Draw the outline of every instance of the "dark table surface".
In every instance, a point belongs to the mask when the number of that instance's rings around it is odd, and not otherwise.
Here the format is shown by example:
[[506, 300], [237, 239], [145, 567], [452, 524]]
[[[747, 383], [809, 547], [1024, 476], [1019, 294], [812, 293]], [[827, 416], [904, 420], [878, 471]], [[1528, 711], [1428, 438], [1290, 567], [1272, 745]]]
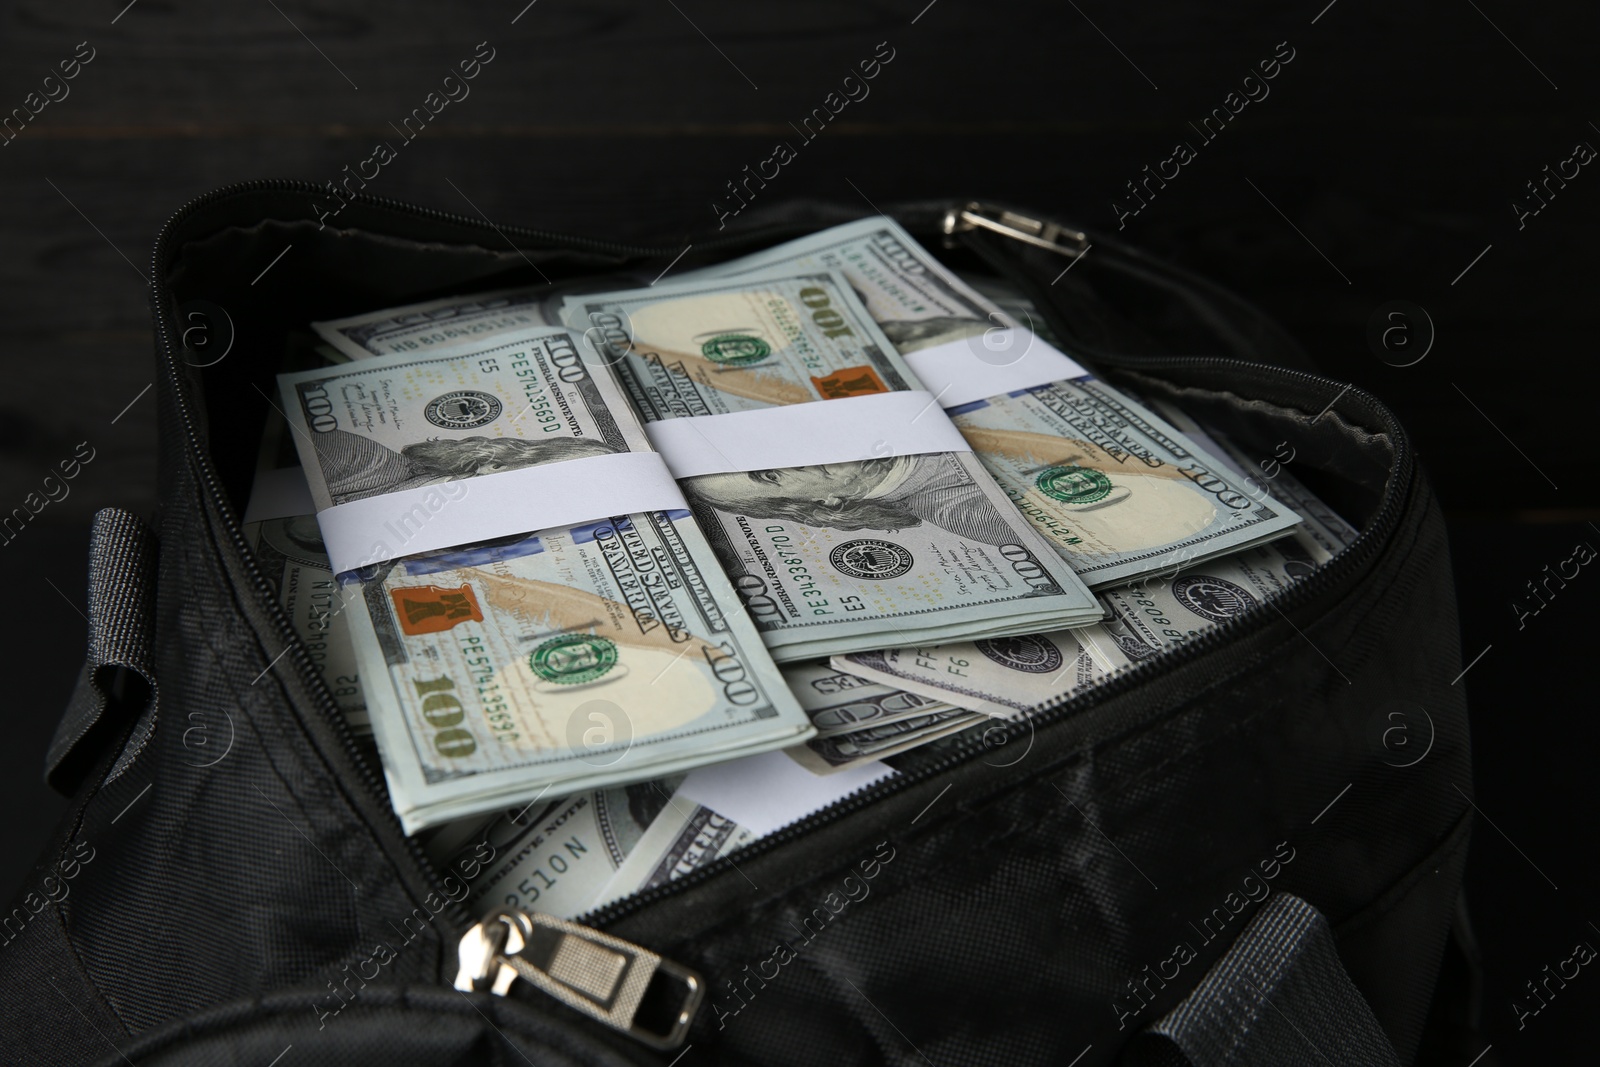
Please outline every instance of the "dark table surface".
[[[372, 153], [463, 58], [494, 50], [478, 77], [372, 180], [368, 192], [495, 220], [586, 235], [682, 241], [714, 224], [726, 184], [786, 141], [796, 152], [760, 198], [822, 197], [860, 206], [937, 195], [1008, 200], [1115, 232], [1232, 288], [1280, 318], [1330, 375], [1376, 392], [1408, 425], [1450, 520], [1461, 607], [1462, 652], [1476, 736], [1478, 826], [1466, 884], [1487, 965], [1485, 1063], [1541, 1062], [1576, 1043], [1600, 993], [1577, 984], [1519, 1031], [1509, 1003], [1544, 964], [1559, 960], [1599, 922], [1593, 671], [1584, 658], [1589, 577], [1520, 625], [1511, 600], [1581, 540], [1600, 546], [1600, 483], [1591, 470], [1600, 372], [1592, 336], [1600, 178], [1583, 162], [1600, 142], [1593, 4], [1426, 3], [1038, 4], [960, 0], [783, 4], [720, 1], [347, 4], [27, 1], [0, 14], [0, 115], [52, 94], [40, 113], [0, 134], [0, 510], [16, 505], [85, 440], [97, 459], [0, 554], [11, 693], [0, 833], [0, 890], [17, 884], [62, 806], [38, 781], [43, 749], [82, 655], [86, 524], [102, 506], [154, 509], [155, 413], [145, 279], [154, 233], [188, 199], [218, 186], [272, 176], [332, 181]], [[814, 141], [794, 129], [870, 57], [893, 56]], [[1183, 142], [1194, 152], [1174, 177], [1129, 191]], [[1413, 346], [1384, 360], [1368, 337], [1395, 322]], [[1198, 126], [1246, 89], [1256, 97], [1210, 138]], [[1263, 90], [1245, 76], [1287, 55]], [[77, 57], [76, 78], [45, 83], [48, 76]], [[1413, 306], [1404, 320], [1385, 318], [1397, 300]]]

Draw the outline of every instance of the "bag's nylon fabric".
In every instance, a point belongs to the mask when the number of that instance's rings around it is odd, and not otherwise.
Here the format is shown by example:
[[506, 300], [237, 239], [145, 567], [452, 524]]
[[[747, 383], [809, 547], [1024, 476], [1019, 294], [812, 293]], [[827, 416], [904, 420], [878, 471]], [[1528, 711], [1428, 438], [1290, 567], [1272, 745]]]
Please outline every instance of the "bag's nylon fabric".
[[[1388, 541], [1343, 585], [1138, 688], [1038, 730], [1020, 762], [1012, 750], [974, 755], [915, 785], [612, 922], [606, 929], [701, 970], [713, 988], [691, 1035], [696, 1063], [987, 1063], [1112, 1062], [1130, 1035], [1173, 1008], [1248, 922], [1254, 903], [1232, 910], [1227, 895], [1284, 843], [1296, 853], [1271, 883], [1312, 903], [1333, 922], [1347, 969], [1405, 1061], [1415, 1046], [1455, 898], [1467, 836], [1468, 754], [1451, 584], [1442, 520], [1425, 485], [1388, 486], [1400, 516]], [[103, 753], [24, 894], [67, 885], [0, 943], [0, 1014], [16, 1062], [121, 1062], [122, 1051], [232, 1004], [271, 1003], [267, 1027], [301, 1035], [296, 1053], [326, 1057], [306, 1048], [340, 1024], [374, 1019], [371, 1063], [399, 1067], [407, 1040], [429, 1048], [430, 1009], [384, 1016], [412, 990], [449, 982], [461, 919], [438, 872], [422, 871], [324, 713], [327, 696], [245, 564], [246, 549], [227, 532], [213, 482], [200, 372], [165, 361], [160, 385], [163, 503], [152, 659], [162, 701], [142, 741], [131, 722]], [[407, 246], [414, 222], [388, 208], [367, 219], [382, 241], [329, 232], [337, 273], [359, 268], [366, 253], [385, 270], [485, 256], [492, 235], [428, 219], [428, 245]], [[611, 1036], [546, 1004], [505, 1000], [494, 1005], [463, 1048], [508, 1028], [537, 1063], [547, 1025], [588, 1037], [596, 1064], [617, 1053]], [[163, 266], [190, 284], [158, 306], [158, 327], [224, 265], [197, 235], [224, 227], [228, 211], [264, 210], [255, 193], [182, 219], [196, 244]], [[1397, 768], [1378, 745], [1386, 700], [1425, 704], [1437, 738], [1426, 761]], [[1128, 1018], [1125, 984], [1190, 939], [1196, 958], [1147, 1006]], [[1351, 396], [1335, 404], [1320, 426], [1366, 426], [1347, 446], [1379, 455], [1399, 429]], [[229, 1046], [254, 1063], [260, 1029], [237, 1014], [237, 1048], [221, 1025], [205, 1055], [169, 1062], [215, 1062]], [[1185, 384], [1214, 396], [1256, 389], [1245, 377], [1197, 369]], [[274, 354], [241, 338], [240, 366], [268, 382]], [[1185, 930], [1221, 906], [1225, 929], [1209, 939]], [[380, 940], [397, 951], [368, 981], [360, 981]], [[1344, 463], [1337, 434], [1307, 468]], [[260, 295], [301, 321], [312, 316], [277, 292]], [[94, 855], [63, 882], [63, 865], [87, 847]], [[1308, 423], [1325, 401], [1306, 396], [1296, 417]], [[324, 293], [335, 281], [311, 276], [295, 284]], [[796, 950], [774, 964], [778, 940]], [[263, 245], [282, 238], [263, 224]]]
[[469, 996], [435, 985], [374, 987], [340, 1016], [321, 1023], [303, 1008], [305, 993], [297, 991], [220, 1005], [129, 1041], [122, 1049], [97, 1059], [98, 1067], [125, 1067], [130, 1061], [141, 1067], [213, 1067], [218, 1064], [264, 1067], [288, 1067], [291, 1063], [306, 1067], [528, 1067], [645, 1067], [666, 1062], [637, 1044], [600, 1038], [573, 1025], [574, 1016], [531, 1014], [512, 1002], [488, 995]]
[[1192, 1067], [1312, 1067], [1317, 1064], [1356, 1067], [1400, 1067], [1394, 1049], [1341, 964], [1328, 923], [1314, 907], [1287, 892], [1266, 903], [1192, 994], [1146, 1031], [1176, 1045]]
[[[1453, 607], [1436, 511], [1345, 597], [1308, 607], [1230, 648], [1225, 662], [1198, 661], [1151, 686], [1039, 733], [1025, 759], [997, 750], [817, 833], [804, 861], [774, 850], [695, 887], [693, 895], [640, 909], [610, 929], [712, 975], [711, 1003], [690, 1038], [725, 1062], [1010, 1064], [1111, 1062], [1127, 1037], [1175, 1005], [1250, 917], [1245, 894], [1261, 884], [1260, 863], [1293, 850], [1269, 886], [1314, 901], [1341, 930], [1341, 956], [1406, 1061], [1424, 1021], [1467, 844], [1466, 804], [1450, 783], [1465, 782], [1464, 712], [1448, 692], [1458, 665], [1429, 639], [1407, 639], [1417, 611], [1446, 613]], [[1408, 769], [1382, 762], [1383, 690], [1399, 679], [1419, 679], [1439, 735], [1430, 758]], [[850, 892], [844, 878], [886, 838], [896, 851], [861, 903], [849, 903], [786, 964], [778, 943], [797, 945], [797, 927]], [[1129, 984], [1172, 957], [1182, 942], [1196, 957], [1123, 1027]], [[1196, 930], [1220, 909], [1225, 922]]]
[[[124, 697], [116, 673], [120, 669], [134, 672], [142, 682], [149, 718], [154, 717], [157, 695], [152, 654], [156, 595], [156, 546], [154, 534], [142, 520], [124, 508], [106, 508], [96, 514], [91, 529], [88, 592], [89, 637], [86, 661], [46, 755], [46, 779], [60, 792], [72, 794], [88, 769], [83, 758], [74, 759], [74, 750], [96, 748], [91, 732], [115, 730], [117, 723], [105, 721], [109, 704]], [[129, 746], [129, 756], [135, 755], [148, 735], [148, 719], [138, 741]], [[120, 772], [120, 764], [109, 773]]]

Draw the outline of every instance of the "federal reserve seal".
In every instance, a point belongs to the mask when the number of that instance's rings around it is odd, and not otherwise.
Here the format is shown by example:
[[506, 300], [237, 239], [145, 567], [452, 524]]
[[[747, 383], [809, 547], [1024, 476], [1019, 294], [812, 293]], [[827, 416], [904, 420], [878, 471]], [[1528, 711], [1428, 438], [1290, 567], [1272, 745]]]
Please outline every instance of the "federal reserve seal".
[[875, 539], [858, 539], [841, 544], [830, 553], [829, 560], [833, 567], [846, 576], [858, 579], [885, 580], [899, 577], [909, 572], [915, 562], [912, 553], [903, 547], [887, 541]]
[[1171, 586], [1172, 593], [1183, 606], [1197, 615], [1214, 622], [1220, 622], [1242, 613], [1258, 602], [1245, 588], [1219, 578], [1202, 575], [1194, 575], [1176, 579]]
[[984, 656], [1005, 667], [1022, 673], [1039, 674], [1051, 673], [1060, 669], [1064, 661], [1063, 653], [1051, 642], [1039, 634], [977, 640], [974, 645]]
[[1110, 494], [1112, 487], [1110, 479], [1103, 473], [1095, 469], [1075, 466], [1052, 466], [1039, 474], [1035, 483], [1037, 488], [1049, 497], [1067, 504], [1086, 504], [1100, 501]]
[[771, 346], [762, 339], [747, 335], [729, 334], [715, 337], [702, 344], [702, 353], [705, 358], [722, 365], [741, 366], [759, 362], [771, 354]]
[[470, 429], [480, 427], [493, 421], [502, 413], [503, 405], [499, 398], [492, 394], [474, 390], [459, 390], [439, 396], [428, 403], [424, 411], [426, 419], [434, 425], [448, 429]]
[[529, 657], [530, 668], [541, 680], [566, 685], [584, 684], [597, 680], [612, 670], [618, 662], [618, 651], [615, 642], [602, 636], [582, 634], [565, 634], [544, 642]]

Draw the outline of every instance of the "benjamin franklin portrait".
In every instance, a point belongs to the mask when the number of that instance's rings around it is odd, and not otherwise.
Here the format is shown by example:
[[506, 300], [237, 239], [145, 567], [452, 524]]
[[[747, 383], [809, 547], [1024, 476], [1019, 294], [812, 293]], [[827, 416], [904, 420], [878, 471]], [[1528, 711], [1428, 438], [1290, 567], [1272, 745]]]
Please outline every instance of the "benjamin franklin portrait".
[[608, 442], [590, 438], [555, 438], [532, 440], [510, 437], [470, 437], [430, 440], [408, 444], [398, 451], [357, 434], [337, 429], [312, 435], [319, 465], [334, 504], [401, 490], [558, 461], [617, 452]]
[[960, 538], [997, 545], [1015, 542], [1017, 535], [953, 454], [942, 453], [789, 468], [705, 475], [684, 480], [683, 488], [693, 499], [725, 512], [847, 531], [866, 530], [896, 531], [927, 524], [939, 526]]

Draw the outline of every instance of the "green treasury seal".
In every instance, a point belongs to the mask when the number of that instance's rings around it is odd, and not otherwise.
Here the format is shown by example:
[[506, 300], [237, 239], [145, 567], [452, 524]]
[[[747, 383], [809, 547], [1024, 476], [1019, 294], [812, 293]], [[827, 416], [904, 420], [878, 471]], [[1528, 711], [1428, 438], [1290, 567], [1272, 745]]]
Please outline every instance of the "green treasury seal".
[[530, 668], [541, 679], [559, 684], [582, 684], [595, 681], [610, 671], [618, 661], [617, 644], [601, 635], [565, 634], [544, 642], [530, 656]]
[[1105, 474], [1095, 469], [1075, 466], [1053, 466], [1038, 474], [1035, 485], [1046, 495], [1067, 504], [1084, 504], [1097, 502], [1111, 493], [1112, 483]]
[[705, 358], [724, 365], [741, 366], [759, 362], [771, 354], [771, 347], [760, 338], [738, 334], [727, 334], [712, 338], [702, 345], [702, 353]]

